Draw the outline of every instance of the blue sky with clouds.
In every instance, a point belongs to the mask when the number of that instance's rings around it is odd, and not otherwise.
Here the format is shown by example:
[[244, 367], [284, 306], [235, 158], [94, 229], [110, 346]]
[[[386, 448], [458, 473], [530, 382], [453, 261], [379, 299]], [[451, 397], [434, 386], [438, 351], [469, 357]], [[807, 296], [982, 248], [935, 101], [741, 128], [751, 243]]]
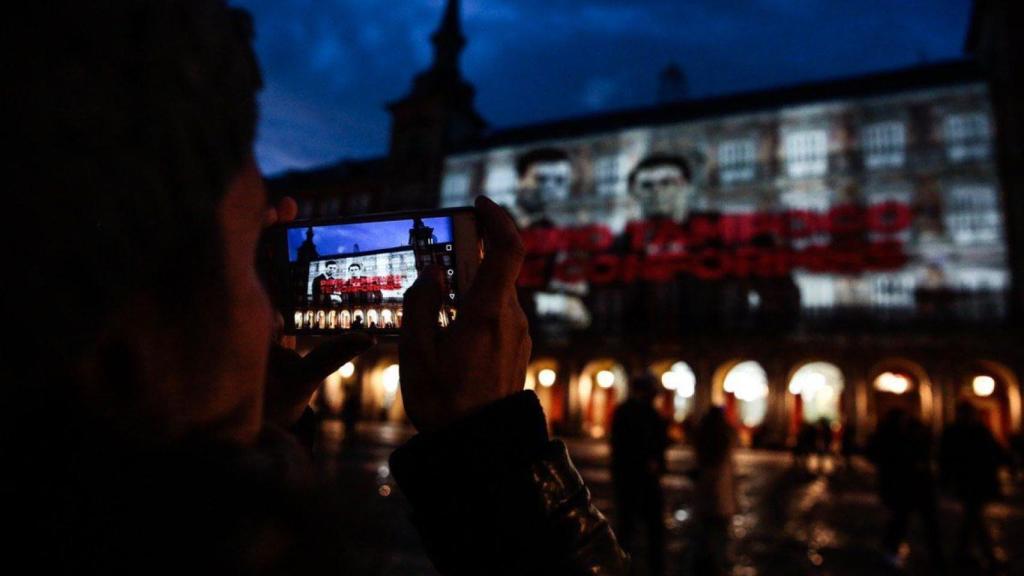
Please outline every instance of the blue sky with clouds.
[[[465, 75], [477, 88], [478, 109], [493, 126], [503, 127], [652, 103], [659, 70], [675, 61], [687, 72], [692, 97], [708, 96], [901, 67], [960, 56], [971, 8], [968, 0], [463, 0], [465, 31], [469, 41], [463, 60]], [[389, 125], [385, 104], [405, 94], [415, 74], [430, 64], [429, 34], [437, 27], [444, 0], [233, 0], [255, 14], [257, 35], [256, 44], [266, 79], [257, 152], [263, 171], [272, 174], [291, 168], [307, 168], [346, 158], [364, 157], [386, 153]]]

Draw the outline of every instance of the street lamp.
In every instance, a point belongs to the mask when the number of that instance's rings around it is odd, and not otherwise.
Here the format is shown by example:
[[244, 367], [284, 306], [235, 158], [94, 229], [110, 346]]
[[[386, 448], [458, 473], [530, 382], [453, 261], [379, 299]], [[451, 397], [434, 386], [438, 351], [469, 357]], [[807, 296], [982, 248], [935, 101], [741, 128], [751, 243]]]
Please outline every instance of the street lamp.
[[543, 387], [547, 388], [553, 386], [556, 380], [557, 376], [556, 372], [551, 369], [543, 369], [538, 372], [537, 377], [538, 381]]
[[614, 373], [608, 370], [602, 370], [596, 374], [596, 379], [597, 383], [601, 388], [606, 389], [610, 388], [614, 385], [615, 381], [615, 377]]
[[875, 381], [875, 388], [880, 391], [900, 395], [906, 393], [910, 387], [910, 380], [904, 375], [891, 372], [884, 372], [877, 377]]
[[351, 362], [347, 362], [341, 367], [339, 371], [342, 378], [350, 378], [354, 373], [355, 369], [355, 365]]
[[661, 380], [663, 387], [667, 390], [674, 391], [683, 398], [689, 398], [693, 396], [695, 392], [695, 388], [696, 378], [691, 368], [684, 362], [676, 362], [671, 368], [662, 375]]
[[972, 382], [972, 387], [974, 394], [980, 397], [989, 397], [994, 393], [996, 384], [995, 380], [991, 376], [983, 375], [977, 375]]

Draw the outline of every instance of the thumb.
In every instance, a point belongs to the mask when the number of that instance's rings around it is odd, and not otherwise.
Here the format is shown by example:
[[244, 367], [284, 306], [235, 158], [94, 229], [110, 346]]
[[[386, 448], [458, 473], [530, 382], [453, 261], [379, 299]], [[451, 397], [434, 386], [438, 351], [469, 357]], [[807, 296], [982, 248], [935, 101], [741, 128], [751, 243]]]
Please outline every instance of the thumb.
[[403, 321], [400, 336], [400, 354], [407, 367], [409, 360], [417, 364], [425, 359], [433, 361], [438, 325], [438, 318], [444, 295], [442, 270], [432, 265], [424, 270], [414, 284], [405, 292]]

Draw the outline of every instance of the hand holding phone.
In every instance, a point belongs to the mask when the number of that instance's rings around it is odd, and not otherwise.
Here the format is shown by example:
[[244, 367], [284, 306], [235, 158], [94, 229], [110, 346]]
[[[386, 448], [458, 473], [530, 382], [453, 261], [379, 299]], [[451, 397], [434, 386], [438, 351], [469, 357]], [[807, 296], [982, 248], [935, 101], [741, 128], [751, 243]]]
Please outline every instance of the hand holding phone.
[[405, 296], [405, 321], [401, 329], [400, 350], [401, 387], [406, 413], [415, 427], [422, 432], [437, 430], [489, 404], [522, 390], [532, 345], [526, 317], [518, 302], [515, 286], [525, 251], [517, 228], [506, 211], [485, 197], [479, 197], [476, 203], [476, 214], [484, 246], [484, 256], [474, 279], [462, 296], [457, 320], [447, 329], [441, 329], [436, 319], [446, 303], [445, 271], [436, 267], [431, 268], [416, 281]]

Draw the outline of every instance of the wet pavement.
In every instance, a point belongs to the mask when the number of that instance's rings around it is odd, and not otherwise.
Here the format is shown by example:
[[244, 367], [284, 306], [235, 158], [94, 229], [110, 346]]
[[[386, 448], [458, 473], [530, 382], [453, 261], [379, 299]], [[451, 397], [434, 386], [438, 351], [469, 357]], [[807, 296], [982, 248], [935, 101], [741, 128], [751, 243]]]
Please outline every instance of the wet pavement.
[[[940, 529], [947, 561], [940, 571], [927, 565], [921, 522], [913, 522], [908, 543], [899, 559], [887, 559], [879, 544], [887, 516], [873, 490], [872, 467], [857, 457], [845, 467], [831, 460], [826, 473], [812, 474], [795, 470], [788, 454], [768, 451], [740, 450], [736, 458], [741, 513], [734, 518], [729, 553], [732, 575], [787, 575], [986, 574], [979, 565], [963, 560], [955, 562], [960, 511], [954, 502], [944, 498], [939, 505]], [[386, 466], [390, 452], [412, 433], [409, 429], [387, 425], [361, 425], [358, 441], [342, 442], [342, 426], [334, 421], [324, 423], [320, 447], [320, 463], [336, 484], [347, 509], [348, 543], [359, 546], [370, 572], [392, 575], [435, 574], [407, 520], [408, 508]], [[691, 574], [695, 527], [692, 516], [693, 485], [685, 472], [693, 466], [691, 450], [675, 446], [668, 452], [669, 472], [664, 479], [668, 574]], [[986, 519], [1004, 563], [993, 574], [1024, 574], [1024, 498], [1007, 479], [1008, 498], [989, 507]], [[597, 507], [614, 519], [607, 444], [599, 441], [567, 439], [573, 458], [592, 491]], [[644, 573], [646, 551], [640, 546], [634, 553], [636, 574]]]

